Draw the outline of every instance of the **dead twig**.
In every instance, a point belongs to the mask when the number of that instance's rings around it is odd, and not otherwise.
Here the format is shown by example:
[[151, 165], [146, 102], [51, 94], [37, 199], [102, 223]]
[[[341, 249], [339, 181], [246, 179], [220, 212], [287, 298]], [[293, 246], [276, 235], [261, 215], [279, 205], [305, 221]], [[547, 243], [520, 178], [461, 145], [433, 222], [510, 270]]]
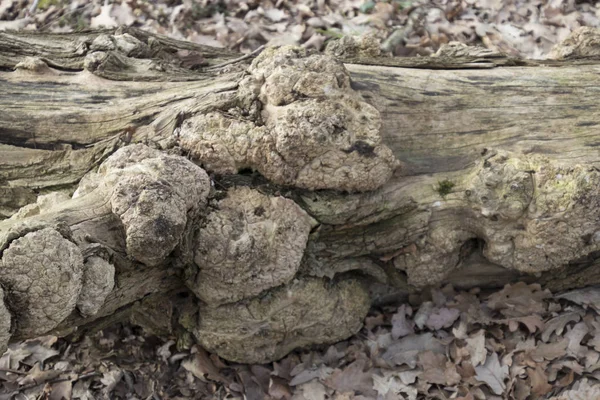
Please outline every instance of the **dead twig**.
[[26, 372], [13, 369], [7, 368], [0, 368], [0, 372], [5, 372], [22, 375], [27, 375], [28, 373]]
[[85, 379], [96, 376], [100, 376], [100, 373], [96, 372], [89, 372], [91, 373], [82, 374], [73, 379], [71, 378], [59, 378], [59, 377], [51, 379], [44, 381], [33, 383], [19, 388], [14, 394], [28, 390], [34, 388], [43, 384], [50, 383], [50, 384], [62, 382], [66, 381], [70, 381], [74, 383], [80, 380]]
[[219, 69], [224, 67], [247, 59], [253, 57], [263, 51], [265, 47], [266, 46], [262, 45], [250, 53], [232, 60], [227, 61], [213, 66], [207, 67], [206, 70], [210, 70]]
[[39, 0], [34, 0], [33, 4], [32, 4], [28, 10], [28, 14], [31, 15], [33, 15], [35, 12], [38, 6], [39, 2]]

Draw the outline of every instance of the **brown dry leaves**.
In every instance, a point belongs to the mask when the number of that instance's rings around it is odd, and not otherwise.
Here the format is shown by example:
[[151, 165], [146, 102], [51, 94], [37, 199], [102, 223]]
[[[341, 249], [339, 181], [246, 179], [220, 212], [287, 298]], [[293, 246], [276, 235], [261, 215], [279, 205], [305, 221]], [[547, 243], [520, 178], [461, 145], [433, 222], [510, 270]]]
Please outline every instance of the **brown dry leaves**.
[[492, 400], [496, 399], [589, 398], [600, 392], [600, 316], [592, 303], [600, 288], [582, 289], [555, 296], [533, 284], [516, 283], [494, 293], [458, 292], [449, 286], [412, 298], [410, 303], [373, 310], [361, 332], [351, 339], [319, 350], [294, 352], [281, 360], [267, 365], [242, 365], [227, 363], [196, 346], [185, 347], [182, 340], [174, 337], [164, 342], [135, 328], [117, 325], [73, 344], [51, 336], [12, 345], [0, 360], [0, 399], [9, 399], [18, 394], [48, 398], [114, 399], [137, 398], [185, 399], [316, 399], [358, 400], [435, 399]]
[[0, 0], [0, 30], [9, 29], [46, 30], [64, 32], [81, 29], [123, 25], [140, 27], [147, 30], [198, 43], [249, 52], [264, 44], [273, 45], [293, 44], [321, 50], [327, 41], [347, 35], [373, 35], [383, 43], [384, 49], [400, 56], [433, 54], [442, 44], [454, 41], [475, 45], [483, 45], [492, 50], [532, 58], [539, 58], [547, 54], [553, 45], [564, 40], [571, 31], [582, 26], [600, 26], [600, 9], [592, 2], [569, 0], [518, 0], [514, 1], [492, 0], [393, 0], [384, 1], [364, 0], [164, 0], [154, 1], [132, 0], [40, 0], [36, 9], [31, 11], [31, 0]]

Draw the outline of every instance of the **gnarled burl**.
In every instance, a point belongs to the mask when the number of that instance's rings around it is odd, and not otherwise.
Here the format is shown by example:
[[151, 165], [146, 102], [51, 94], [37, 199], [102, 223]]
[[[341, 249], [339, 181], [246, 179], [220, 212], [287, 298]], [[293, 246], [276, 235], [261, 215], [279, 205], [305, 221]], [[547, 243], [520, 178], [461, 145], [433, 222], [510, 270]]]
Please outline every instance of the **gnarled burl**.
[[428, 58], [398, 59], [380, 56], [371, 42], [366, 48], [347, 38], [329, 47], [327, 55], [292, 47], [268, 48], [252, 60], [238, 58], [238, 54], [157, 36], [131, 28], [70, 34], [0, 33], [0, 286], [0, 348], [15, 340], [51, 332], [65, 334], [103, 326], [126, 317], [160, 334], [178, 334], [232, 361], [260, 363], [276, 359], [297, 348], [336, 342], [356, 333], [371, 304], [446, 282], [461, 286], [497, 285], [516, 279], [535, 280], [557, 290], [600, 282], [597, 260], [600, 256], [600, 127], [597, 30], [581, 29], [553, 52], [556, 59], [539, 62], [507, 58], [495, 53], [453, 45]]

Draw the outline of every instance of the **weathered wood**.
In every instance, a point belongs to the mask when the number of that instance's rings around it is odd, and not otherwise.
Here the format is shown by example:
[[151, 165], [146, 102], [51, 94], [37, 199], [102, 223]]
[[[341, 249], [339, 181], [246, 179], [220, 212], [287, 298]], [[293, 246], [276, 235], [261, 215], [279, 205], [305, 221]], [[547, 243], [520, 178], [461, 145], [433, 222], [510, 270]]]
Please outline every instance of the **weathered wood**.
[[[130, 29], [60, 35], [0, 33], [0, 216], [7, 218], [45, 193], [78, 191], [77, 197], [49, 207], [43, 197], [0, 224], [0, 251], [6, 252], [28, 232], [53, 228], [81, 250], [84, 260], [99, 256], [114, 265], [116, 283], [95, 315], [83, 316], [76, 310], [55, 329], [63, 333], [112, 315], [131, 316], [130, 305], [148, 295], [180, 290], [190, 297], [185, 310], [174, 310], [172, 318], [195, 335], [201, 343], [230, 359], [256, 362], [279, 357], [291, 348], [311, 343], [304, 335], [314, 334], [318, 343], [330, 340], [302, 325], [302, 309], [318, 293], [331, 295], [323, 304], [335, 304], [352, 287], [357, 303], [346, 303], [348, 330], [357, 329], [356, 315], [366, 312], [357, 280], [371, 286], [372, 301], [446, 282], [460, 286], [501, 284], [514, 279], [537, 280], [556, 290], [600, 282], [596, 264], [600, 247], [600, 132], [598, 64], [593, 59], [562, 61], [513, 60], [497, 55], [401, 59], [340, 56], [346, 68], [330, 57], [309, 55], [299, 49], [265, 50], [250, 67], [235, 54], [176, 41]], [[214, 287], [230, 287], [235, 296], [204, 293], [202, 282], [203, 276], [224, 280]], [[248, 285], [284, 286], [248, 296], [240, 289], [236, 274], [249, 280]], [[236, 337], [236, 331], [260, 333], [255, 354], [240, 352], [246, 334]], [[210, 172], [212, 186], [181, 179], [199, 173], [185, 157]], [[277, 320], [276, 310], [289, 306], [298, 318], [292, 325]], [[137, 235], [148, 230], [148, 243], [167, 243], [163, 253], [160, 245], [148, 245], [146, 255]], [[209, 268], [205, 252], [213, 250], [224, 257]], [[141, 194], [154, 198], [150, 212], [137, 203]], [[333, 278], [330, 291], [323, 291], [322, 277]], [[296, 237], [298, 242], [280, 243], [273, 238]], [[235, 314], [230, 325], [214, 322]], [[287, 266], [276, 273], [267, 271], [274, 265]], [[298, 215], [296, 225], [281, 216]], [[238, 295], [244, 300], [223, 304]], [[151, 225], [152, 218], [167, 222]], [[219, 266], [233, 270], [218, 273]], [[230, 344], [218, 342], [228, 336]]]

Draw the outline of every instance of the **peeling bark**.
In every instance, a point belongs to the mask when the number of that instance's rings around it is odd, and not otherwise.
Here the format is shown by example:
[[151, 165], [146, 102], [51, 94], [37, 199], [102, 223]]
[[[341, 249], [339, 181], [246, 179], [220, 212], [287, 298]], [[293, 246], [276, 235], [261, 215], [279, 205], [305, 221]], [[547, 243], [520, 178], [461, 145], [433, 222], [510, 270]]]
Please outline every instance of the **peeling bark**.
[[[181, 331], [224, 358], [240, 362], [263, 362], [279, 358], [294, 348], [336, 341], [355, 333], [370, 303], [437, 284], [491, 286], [517, 279], [538, 281], [555, 290], [600, 282], [597, 265], [600, 252], [600, 171], [597, 55], [598, 31], [585, 29], [574, 34], [555, 54], [564, 61], [537, 62], [510, 59], [494, 53], [451, 45], [432, 58], [398, 59], [380, 57], [370, 43], [354, 44], [345, 39], [321, 55], [294, 48], [267, 49], [253, 60], [236, 60], [237, 54], [158, 37], [133, 29], [54, 35], [0, 33], [0, 204], [0, 282], [4, 290], [4, 303], [0, 303], [0, 347], [8, 340], [29, 336], [53, 330], [63, 335], [79, 327], [96, 326], [127, 317], [161, 332]], [[42, 305], [36, 290], [51, 298]], [[45, 265], [37, 255], [55, 261]], [[60, 314], [48, 309], [60, 304]], [[55, 258], [63, 250], [71, 256]]]

